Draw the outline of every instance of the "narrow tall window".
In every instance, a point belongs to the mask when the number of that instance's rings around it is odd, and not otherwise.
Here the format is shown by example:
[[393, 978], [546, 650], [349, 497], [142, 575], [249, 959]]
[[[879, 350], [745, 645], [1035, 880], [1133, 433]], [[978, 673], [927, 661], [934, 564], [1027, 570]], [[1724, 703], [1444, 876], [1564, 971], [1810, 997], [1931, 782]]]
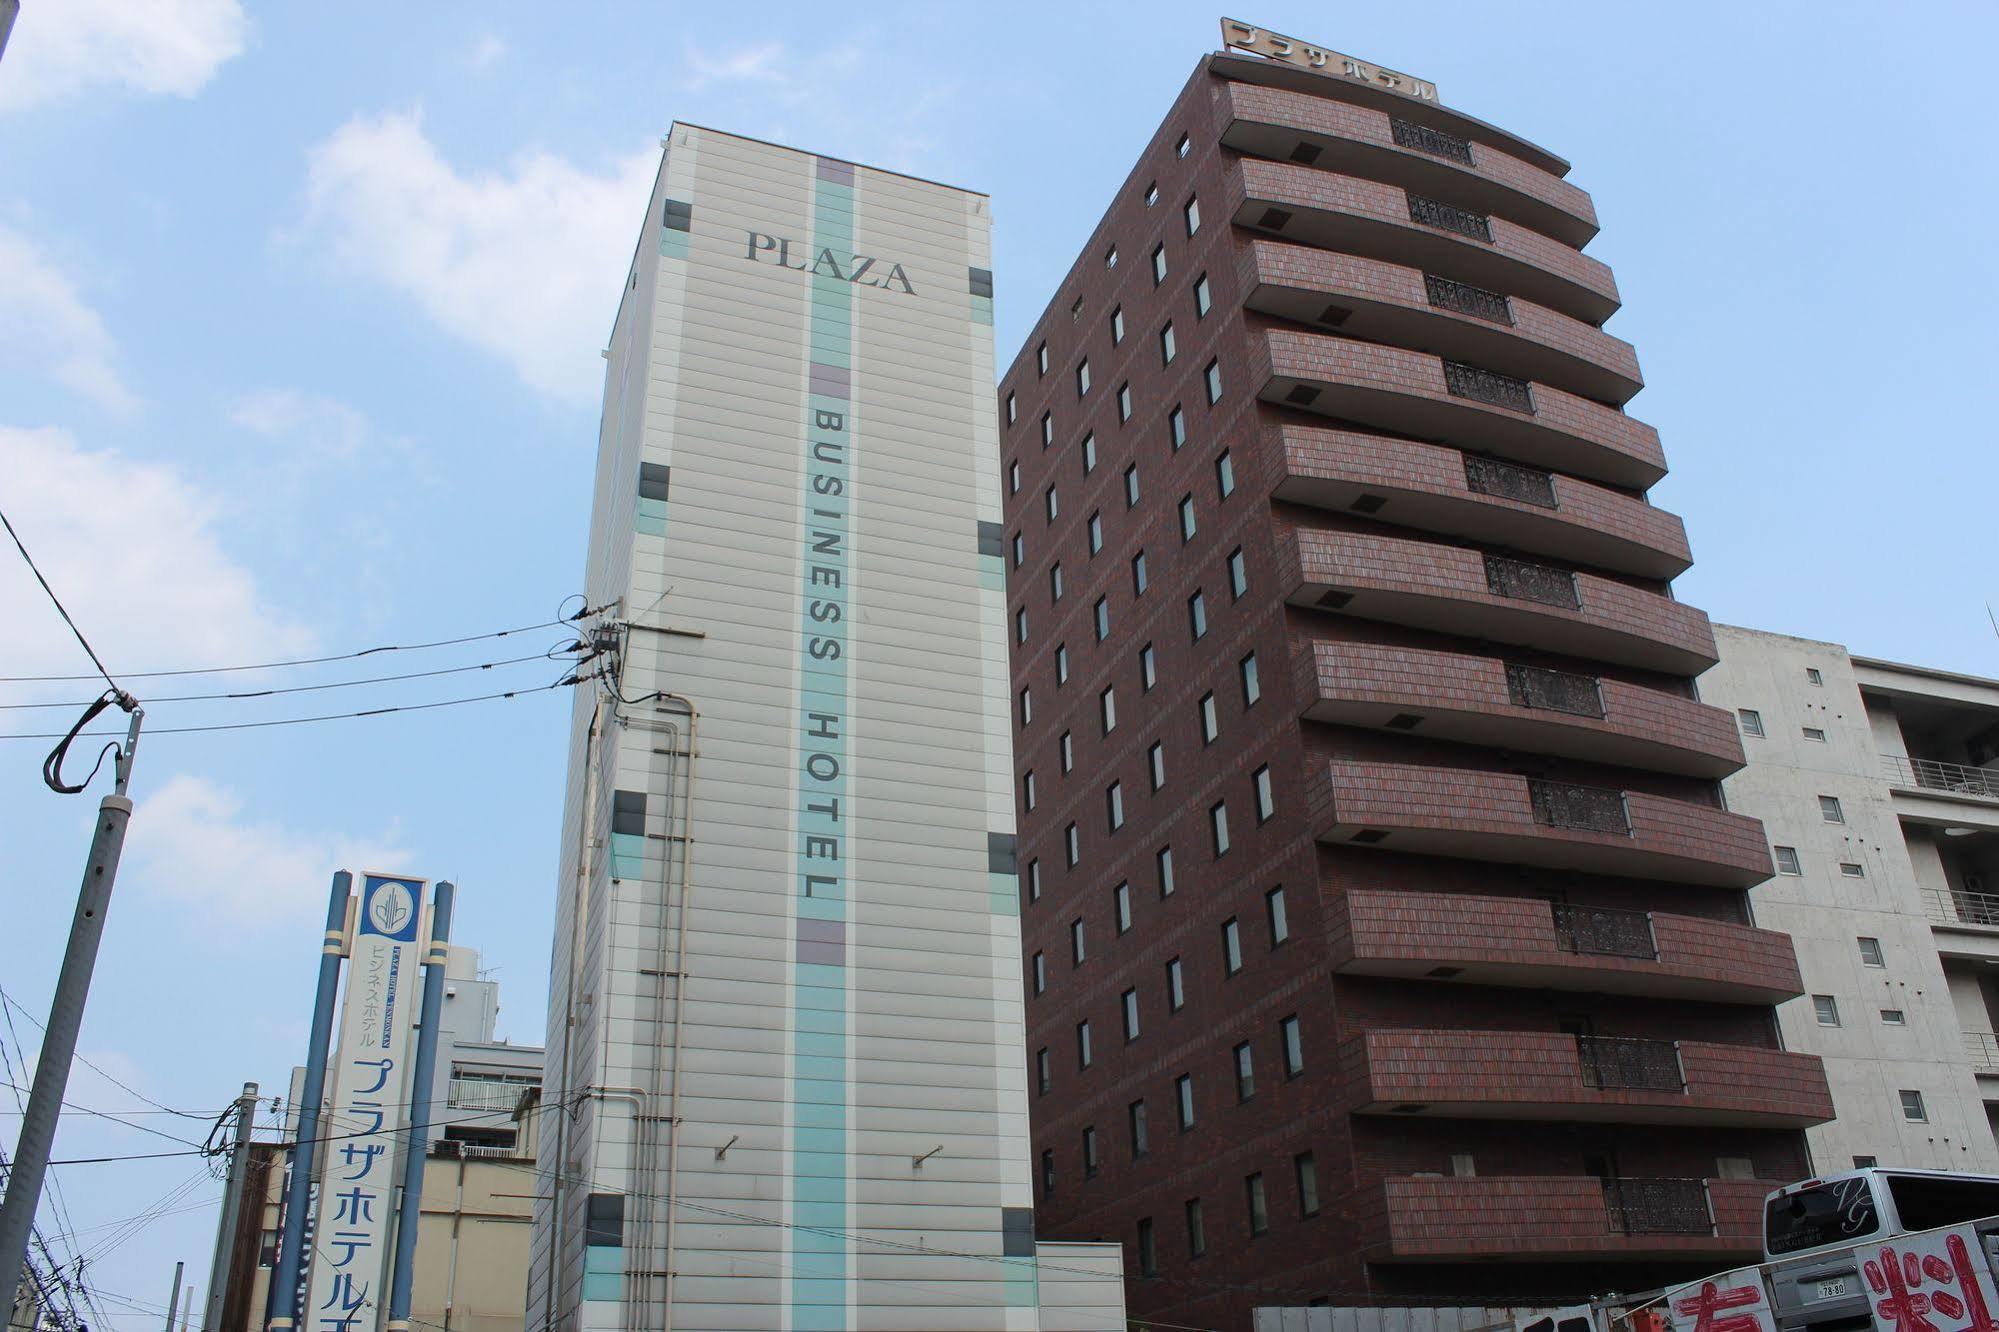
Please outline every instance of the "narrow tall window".
[[1074, 761], [1072, 732], [1064, 731], [1058, 739], [1058, 753], [1061, 770], [1065, 775], [1073, 770]]
[[1265, 895], [1266, 917], [1273, 949], [1286, 942], [1290, 936], [1284, 889], [1280, 886], [1268, 890]]
[[1036, 355], [1038, 375], [1046, 375], [1049, 364], [1048, 343], [1044, 341], [1038, 345]]
[[1086, 1178], [1094, 1177], [1098, 1173], [1100, 1166], [1096, 1129], [1092, 1126], [1086, 1126], [1081, 1132], [1084, 1174]]
[[1246, 563], [1242, 548], [1236, 547], [1229, 555], [1226, 561], [1232, 599], [1239, 599], [1247, 592]]
[[1203, 273], [1194, 281], [1193, 290], [1197, 318], [1203, 318], [1212, 308], [1211, 288], [1207, 274]]
[[1170, 443], [1173, 450], [1177, 451], [1186, 444], [1187, 436], [1183, 409], [1177, 403], [1169, 412], [1168, 418]]
[[1146, 559], [1144, 550], [1140, 550], [1133, 556], [1131, 564], [1132, 570], [1132, 578], [1135, 595], [1141, 595], [1147, 590], [1148, 582]]
[[1085, 921], [1079, 917], [1071, 922], [1070, 929], [1072, 965], [1079, 965], [1086, 960]]
[[1148, 768], [1151, 790], [1159, 791], [1165, 783], [1166, 777], [1162, 742], [1155, 741], [1148, 749]]
[[1145, 1100], [1141, 1099], [1128, 1104], [1128, 1123], [1132, 1156], [1136, 1159], [1149, 1153], [1149, 1137], [1146, 1106]]
[[1173, 362], [1177, 355], [1177, 341], [1172, 323], [1168, 321], [1161, 330], [1160, 339], [1160, 347], [1162, 358], [1162, 364], [1169, 365]]
[[1190, 197], [1183, 209], [1186, 233], [1190, 237], [1198, 232], [1200, 225], [1200, 211], [1197, 197]]
[[1252, 1236], [1261, 1236], [1268, 1231], [1268, 1218], [1263, 1175], [1259, 1172], [1246, 1176], [1245, 1183], [1249, 1225]]
[[1242, 1042], [1233, 1047], [1233, 1062], [1236, 1093], [1239, 1102], [1251, 1099], [1255, 1093], [1253, 1050], [1250, 1042]]
[[1296, 1014], [1280, 1019], [1279, 1027], [1285, 1074], [1287, 1078], [1295, 1077], [1302, 1073], [1304, 1067], [1300, 1021]]
[[1069, 676], [1069, 659], [1065, 644], [1058, 644], [1055, 653], [1056, 679], [1058, 686], [1066, 683]]
[[1016, 634], [1017, 642], [1023, 644], [1028, 640], [1028, 624], [1026, 608], [1018, 608], [1015, 616]]
[[1156, 286], [1163, 282], [1167, 274], [1167, 264], [1165, 247], [1163, 242], [1156, 246], [1151, 255], [1153, 280]]
[[1013, 392], [1009, 392], [1006, 397], [1006, 415], [1009, 426], [1017, 422], [1017, 401], [1016, 396]]
[[1072, 822], [1065, 827], [1065, 849], [1067, 868], [1073, 868], [1080, 862], [1080, 843], [1078, 825]]
[[1103, 733], [1108, 734], [1116, 727], [1116, 709], [1114, 691], [1114, 686], [1104, 688], [1100, 695], [1100, 717]]
[[1032, 812], [1036, 807], [1037, 801], [1037, 787], [1034, 771], [1028, 770], [1022, 775], [1022, 794], [1024, 810]]
[[1239, 675], [1244, 706], [1247, 708], [1257, 703], [1260, 698], [1260, 684], [1256, 654], [1252, 651], [1239, 661]]
[[1262, 765], [1252, 775], [1252, 784], [1254, 804], [1258, 823], [1262, 823], [1274, 816], [1274, 798], [1270, 773], [1268, 765]]
[[1221, 498], [1226, 499], [1234, 492], [1235, 484], [1231, 454], [1229, 450], [1224, 450], [1218, 457], [1215, 463], [1218, 491]]
[[1096, 443], [1093, 432], [1086, 434], [1081, 443], [1081, 457], [1084, 474], [1088, 475], [1094, 472], [1098, 460]]
[[1059, 503], [1057, 490], [1055, 486], [1051, 485], [1045, 490], [1045, 512], [1046, 520], [1051, 523], [1056, 519], [1059, 513]]
[[1030, 687], [1023, 687], [1019, 692], [1019, 717], [1020, 725], [1024, 728], [1032, 723], [1032, 696]]
[[1225, 801], [1218, 801], [1210, 808], [1210, 817], [1214, 854], [1217, 859], [1227, 854], [1230, 848], [1230, 841], [1227, 810]]
[[1113, 781], [1106, 790], [1106, 807], [1108, 830], [1114, 833], [1122, 828], [1124, 821], [1121, 781]]
[[1100, 510], [1091, 514], [1087, 523], [1087, 541], [1089, 553], [1093, 556], [1101, 551], [1104, 543], [1102, 522]]
[[1193, 498], [1190, 494], [1183, 497], [1178, 506], [1179, 525], [1183, 543], [1191, 539], [1197, 531], [1197, 518]]
[[1222, 380], [1218, 359], [1209, 362], [1204, 371], [1204, 382], [1207, 400], [1210, 405], [1217, 403], [1222, 395]]
[[1111, 312], [1110, 321], [1113, 345], [1120, 345], [1125, 335], [1125, 324], [1121, 305]]
[[1191, 635], [1194, 641], [1198, 641], [1206, 635], [1208, 626], [1205, 611], [1205, 604], [1202, 592], [1198, 590], [1189, 598], [1189, 618]]
[[1181, 959], [1175, 956], [1165, 964], [1168, 1003], [1169, 1011], [1177, 1012], [1185, 1005], [1184, 979]]
[[1138, 472], [1136, 463], [1128, 466], [1124, 473], [1124, 485], [1127, 508], [1134, 508], [1138, 504], [1140, 496]]
[[1020, 568], [1024, 561], [1024, 534], [1017, 532], [1012, 539], [1012, 564], [1015, 569]]
[[1138, 996], [1136, 988], [1128, 988], [1121, 994], [1121, 1008], [1125, 1040], [1129, 1042], [1138, 1038], [1140, 1028]]
[[1054, 1153], [1052, 1149], [1044, 1149], [1041, 1153], [1041, 1180], [1044, 1197], [1053, 1194], [1055, 1186], [1055, 1174]]
[[1217, 710], [1213, 693], [1209, 692], [1203, 695], [1197, 705], [1202, 737], [1204, 744], [1213, 742], [1219, 735]]
[[1041, 878], [1038, 858], [1028, 861], [1026, 876], [1026, 892], [1027, 898], [1030, 903], [1038, 901], [1041, 895]]
[[1175, 1079], [1176, 1110], [1179, 1127], [1183, 1130], [1191, 1128], [1195, 1122], [1196, 1112], [1192, 1079], [1191, 1074], [1182, 1074]]
[[1047, 982], [1046, 961], [1044, 951], [1036, 950], [1032, 956], [1032, 977], [1033, 993], [1037, 995], [1045, 992]]
[[1086, 1069], [1093, 1063], [1093, 1055], [1090, 1022], [1086, 1019], [1077, 1024], [1076, 1031], [1078, 1060], [1079, 1068]]
[[1141, 648], [1139, 655], [1140, 674], [1142, 691], [1149, 691], [1157, 684], [1156, 659], [1152, 645], [1148, 643]]
[[1120, 423], [1129, 421], [1133, 413], [1133, 400], [1129, 382], [1120, 385], [1117, 394], [1117, 407], [1118, 419]]
[[1101, 643], [1108, 635], [1110, 627], [1110, 617], [1107, 597], [1099, 597], [1093, 606], [1093, 621], [1096, 640]]
[[1183, 158], [1187, 157], [1191, 148], [1191, 137], [1183, 133], [1176, 145], [1176, 157]]
[[1044, 1046], [1036, 1052], [1036, 1058], [1038, 1094], [1047, 1095], [1052, 1085], [1052, 1077], [1050, 1051]]
[[1171, 846], [1164, 846], [1156, 853], [1155, 858], [1160, 897], [1164, 898], [1172, 895], [1175, 891], [1174, 868]]
[[1044, 449], [1052, 445], [1054, 432], [1051, 411], [1045, 411], [1041, 419], [1041, 439]]
[[1009, 463], [1008, 477], [1010, 494], [1017, 494], [1021, 486], [1021, 470], [1018, 460]]
[[1294, 1173], [1298, 1194], [1301, 1217], [1308, 1219], [1317, 1215], [1320, 1209], [1318, 1186], [1314, 1155], [1310, 1151], [1294, 1155]]
[[1153, 1218], [1146, 1217], [1139, 1220], [1136, 1227], [1138, 1263], [1141, 1276], [1150, 1278], [1158, 1276], [1158, 1269]]
[[1224, 955], [1225, 975], [1234, 976], [1243, 969], [1243, 955], [1239, 922], [1235, 916], [1225, 920], [1221, 928], [1222, 946]]
[[1129, 932], [1133, 925], [1133, 914], [1132, 893], [1129, 881], [1119, 883], [1113, 891], [1113, 901], [1115, 928], [1119, 935]]
[[1079, 398], [1087, 395], [1091, 384], [1091, 378], [1089, 360], [1085, 358], [1079, 362], [1076, 372], [1076, 385]]
[[1205, 1232], [1201, 1201], [1196, 1198], [1186, 1200], [1183, 1206], [1188, 1239], [1189, 1257], [1200, 1258], [1205, 1254]]
[[1063, 576], [1062, 567], [1059, 561], [1051, 566], [1049, 575], [1051, 602], [1059, 602], [1063, 594]]

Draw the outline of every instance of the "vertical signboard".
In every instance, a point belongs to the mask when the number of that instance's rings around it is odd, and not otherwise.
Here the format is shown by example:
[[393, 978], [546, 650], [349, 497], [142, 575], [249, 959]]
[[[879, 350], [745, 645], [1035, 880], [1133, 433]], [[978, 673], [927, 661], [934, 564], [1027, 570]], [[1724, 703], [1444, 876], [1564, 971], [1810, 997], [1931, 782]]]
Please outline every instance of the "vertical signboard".
[[1861, 1269], [1874, 1300], [1873, 1325], [1877, 1332], [1995, 1332], [1999, 1327], [1999, 1304], [1990, 1265], [1976, 1227], [1967, 1225], [1906, 1235], [1856, 1251], [1863, 1257]]
[[388, 1302], [389, 1231], [398, 1147], [405, 1146], [406, 1086], [415, 1006], [420, 994], [420, 922], [425, 880], [365, 873], [339, 1019], [337, 1051], [321, 1155], [324, 1164], [314, 1216], [312, 1258], [306, 1305], [307, 1332], [373, 1332]]

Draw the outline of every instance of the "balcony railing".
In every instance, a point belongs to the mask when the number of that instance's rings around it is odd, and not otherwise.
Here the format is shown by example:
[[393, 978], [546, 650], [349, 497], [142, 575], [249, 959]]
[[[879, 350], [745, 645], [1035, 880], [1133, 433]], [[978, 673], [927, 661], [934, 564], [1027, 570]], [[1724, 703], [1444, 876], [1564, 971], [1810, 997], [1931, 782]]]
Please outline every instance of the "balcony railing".
[[1600, 718], [1605, 716], [1599, 681], [1593, 677], [1508, 662], [1506, 670], [1511, 701], [1517, 706], [1567, 713], [1571, 715]]
[[1999, 896], [1979, 891], [1970, 891], [1942, 888], [1924, 888], [1923, 893], [1929, 918], [1938, 924], [1999, 928]]
[[1488, 554], [1484, 561], [1489, 590], [1496, 595], [1574, 610], [1581, 608], [1575, 573], [1571, 571]]
[[1611, 1231], [1629, 1235], [1654, 1234], [1712, 1234], [1713, 1226], [1705, 1181], [1697, 1179], [1645, 1178], [1606, 1178], [1602, 1182]]
[[1887, 754], [1881, 756], [1886, 780], [1895, 784], [1990, 799], [1999, 800], [1999, 769], [1959, 764]]
[[1616, 790], [1530, 778], [1529, 785], [1536, 822], [1545, 826], [1629, 835], [1631, 830], [1624, 794]]
[[1505, 295], [1482, 288], [1433, 275], [1425, 274], [1425, 283], [1429, 303], [1435, 307], [1509, 326], [1514, 324], [1509, 300]]
[[1399, 146], [1410, 148], [1473, 166], [1473, 158], [1469, 140], [1398, 118], [1391, 118], [1393, 141]]
[[1489, 219], [1485, 216], [1409, 192], [1407, 196], [1410, 217], [1414, 222], [1450, 231], [1489, 243], [1493, 240]]
[[1579, 1036], [1577, 1042], [1585, 1085], [1597, 1089], [1627, 1089], [1678, 1092], [1684, 1091], [1685, 1081], [1676, 1046], [1670, 1041], [1613, 1037]]
[[1649, 913], [1635, 911], [1557, 903], [1552, 906], [1558, 943], [1565, 951], [1587, 955], [1601, 955], [1656, 960], [1658, 953]]
[[512, 1113], [523, 1091], [538, 1084], [532, 1080], [513, 1080], [466, 1078], [449, 1079], [447, 1091], [448, 1103], [452, 1108]]
[[1522, 502], [1553, 510], [1558, 507], [1551, 474], [1537, 469], [1467, 453], [1463, 458], [1468, 488], [1473, 492]]
[[1968, 1061], [1976, 1072], [1999, 1073], [1999, 1036], [1991, 1032], [1966, 1031], [1962, 1035]]
[[1535, 412], [1530, 387], [1527, 381], [1468, 364], [1447, 360], [1443, 363], [1447, 390], [1453, 395], [1530, 414]]

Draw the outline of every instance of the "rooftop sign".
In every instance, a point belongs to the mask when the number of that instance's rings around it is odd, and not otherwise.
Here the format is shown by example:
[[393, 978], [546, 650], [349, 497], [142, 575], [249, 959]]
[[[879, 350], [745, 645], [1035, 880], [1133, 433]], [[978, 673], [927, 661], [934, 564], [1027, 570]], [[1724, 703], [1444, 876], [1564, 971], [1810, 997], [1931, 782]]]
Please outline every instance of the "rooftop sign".
[[1221, 22], [1223, 47], [1252, 53], [1278, 63], [1284, 63], [1333, 75], [1340, 75], [1427, 101], [1438, 101], [1438, 92], [1435, 84], [1225, 17]]

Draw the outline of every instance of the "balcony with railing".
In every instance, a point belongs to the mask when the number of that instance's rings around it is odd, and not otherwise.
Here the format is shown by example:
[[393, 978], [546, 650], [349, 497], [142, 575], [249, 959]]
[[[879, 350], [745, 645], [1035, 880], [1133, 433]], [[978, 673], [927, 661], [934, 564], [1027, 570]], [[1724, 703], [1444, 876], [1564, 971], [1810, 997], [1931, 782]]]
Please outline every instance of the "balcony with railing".
[[1999, 802], [1999, 768], [1966, 765], [1894, 754], [1880, 755], [1884, 778], [1893, 785], [1928, 793], [1936, 793], [1978, 800]]
[[1309, 326], [1332, 328], [1366, 341], [1426, 349], [1444, 357], [1549, 386], [1615, 407], [1624, 405], [1643, 385], [1632, 346], [1596, 327], [1518, 296], [1392, 260], [1341, 253], [1259, 237], [1240, 247], [1238, 266], [1247, 307]]
[[1964, 1031], [1962, 1035], [1966, 1058], [1975, 1074], [1999, 1076], [1999, 1035], [1989, 1031]]
[[1332, 967], [1335, 973], [1555, 991], [1615, 993], [1770, 1005], [1799, 996], [1803, 988], [1790, 937], [1747, 925], [1664, 912], [1641, 912], [1531, 898], [1351, 889], [1326, 896]]
[[1270, 326], [1253, 335], [1247, 376], [1263, 401], [1317, 415], [1489, 453], [1531, 467], [1562, 472], [1614, 486], [1645, 488], [1664, 474], [1663, 458], [1656, 431], [1618, 410], [1545, 384], [1536, 384], [1423, 352], [1287, 327]]
[[1383, 1223], [1377, 1232], [1370, 1226], [1360, 1238], [1371, 1260], [1404, 1262], [1531, 1258], [1540, 1261], [1623, 1259], [1753, 1261], [1760, 1255], [1762, 1200], [1775, 1181], [1572, 1176], [1481, 1176], [1477, 1177], [1390, 1177], [1384, 1180]]
[[1519, 224], [1460, 193], [1404, 188], [1322, 168], [1246, 157], [1228, 165], [1220, 211], [1237, 226], [1260, 235], [1413, 267], [1544, 307], [1591, 326], [1599, 325], [1618, 309], [1617, 287], [1608, 267], [1576, 249]]
[[1598, 228], [1588, 194], [1552, 173], [1488, 142], [1397, 115], [1334, 100], [1265, 87], [1231, 83], [1223, 85], [1225, 125], [1221, 141], [1232, 149], [1256, 157], [1309, 163], [1317, 168], [1351, 174], [1450, 200], [1466, 208], [1501, 215], [1576, 249], [1586, 245]]
[[1927, 916], [1933, 924], [1947, 927], [1999, 932], [1999, 894], [1949, 888], [1925, 887], [1921, 889]]
[[1301, 528], [1279, 535], [1278, 577], [1290, 604], [1605, 662], [1613, 662], [1680, 675], [1697, 675], [1715, 661], [1714, 636], [1704, 613], [1680, 601], [1596, 575], [1487, 559], [1482, 551], [1428, 541]]
[[1602, 792], [1503, 772], [1333, 759], [1312, 768], [1307, 781], [1307, 812], [1319, 841], [1330, 844], [1729, 887], [1748, 887], [1769, 877], [1772, 863], [1760, 822], [1710, 805], [1636, 792]]
[[1740, 769], [1743, 762], [1740, 735], [1729, 713], [1687, 695], [1469, 653], [1320, 639], [1299, 646], [1292, 664], [1297, 699], [1304, 720], [1411, 734], [1516, 751], [1564, 756], [1621, 766], [1720, 779]]
[[539, 1085], [539, 1079], [456, 1077], [449, 1079], [447, 1085], [447, 1105], [454, 1109], [495, 1112], [509, 1115], [515, 1109], [523, 1093]]
[[1283, 463], [1274, 495], [1282, 500], [1337, 512], [1357, 512], [1392, 525], [1565, 559], [1596, 567], [1664, 580], [1677, 576], [1690, 562], [1684, 526], [1678, 516], [1612, 489], [1512, 462], [1411, 440], [1288, 422], [1266, 427], [1266, 438]]

